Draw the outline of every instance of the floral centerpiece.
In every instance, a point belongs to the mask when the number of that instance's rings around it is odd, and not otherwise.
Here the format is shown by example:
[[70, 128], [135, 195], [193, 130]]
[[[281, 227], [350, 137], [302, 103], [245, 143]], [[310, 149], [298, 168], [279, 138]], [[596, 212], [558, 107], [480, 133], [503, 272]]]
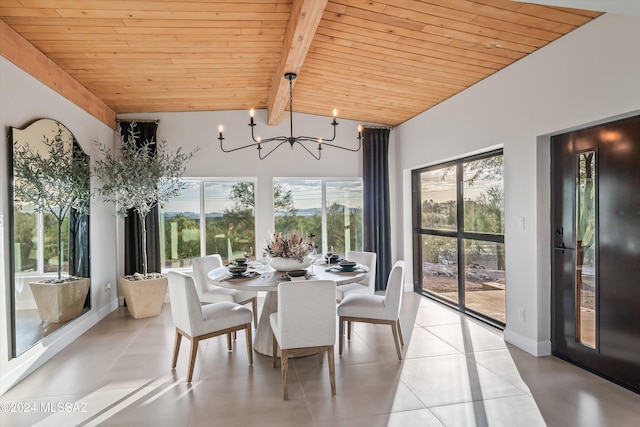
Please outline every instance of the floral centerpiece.
[[314, 234], [307, 234], [301, 231], [295, 230], [289, 233], [284, 233], [276, 232], [267, 242], [265, 250], [272, 258], [271, 265], [274, 269], [281, 271], [288, 271], [305, 268], [309, 266], [311, 262], [308, 256], [316, 249], [316, 245], [314, 241]]

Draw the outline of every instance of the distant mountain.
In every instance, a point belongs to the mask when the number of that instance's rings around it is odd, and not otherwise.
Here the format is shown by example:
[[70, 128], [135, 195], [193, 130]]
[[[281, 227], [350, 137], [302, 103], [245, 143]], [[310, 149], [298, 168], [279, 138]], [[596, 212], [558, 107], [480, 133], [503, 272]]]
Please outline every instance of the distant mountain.
[[[191, 212], [163, 212], [163, 216], [168, 219], [178, 216], [182, 216], [188, 218], [196, 220], [200, 219], [199, 213]], [[219, 212], [212, 212], [206, 214], [206, 218], [220, 218], [224, 216], [224, 214]]]
[[[195, 220], [199, 220], [199, 214], [192, 212], [164, 212], [163, 214], [165, 218], [169, 219], [177, 216], [181, 216]], [[307, 208], [305, 209], [297, 209], [296, 212], [298, 216], [309, 217], [322, 214], [322, 208]], [[206, 214], [206, 218], [220, 218], [224, 217], [224, 212], [211, 212]], [[339, 205], [339, 210], [342, 211], [345, 209], [349, 209], [350, 213], [353, 213], [358, 209], [354, 208], [347, 208], [343, 205]], [[286, 215], [282, 212], [276, 212], [275, 215], [277, 217], [281, 217]]]
[[[316, 214], [321, 215], [323, 210], [320, 208], [308, 208], [306, 209], [297, 209], [295, 213], [299, 216], [308, 217], [316, 215]], [[343, 205], [338, 205], [339, 211], [343, 211], [347, 208], [352, 215], [354, 213], [359, 209], [355, 208], [348, 208]], [[281, 217], [286, 215], [282, 212], [276, 212], [275, 215], [277, 217]]]

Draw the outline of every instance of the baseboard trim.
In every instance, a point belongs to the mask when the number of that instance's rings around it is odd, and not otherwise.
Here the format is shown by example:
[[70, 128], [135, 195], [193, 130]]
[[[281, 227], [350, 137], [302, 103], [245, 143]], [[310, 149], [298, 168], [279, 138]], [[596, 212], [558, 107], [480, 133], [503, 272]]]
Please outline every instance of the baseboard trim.
[[536, 341], [515, 332], [507, 328], [503, 332], [503, 334], [505, 341], [537, 357], [547, 356], [551, 355], [551, 341]]
[[5, 393], [49, 360], [118, 307], [118, 299], [113, 299], [110, 303], [95, 311], [91, 311], [82, 316], [72, 324], [64, 327], [61, 331], [46, 337], [33, 347], [25, 352], [21, 355], [9, 362], [13, 366], [5, 375], [0, 378], [0, 396]]

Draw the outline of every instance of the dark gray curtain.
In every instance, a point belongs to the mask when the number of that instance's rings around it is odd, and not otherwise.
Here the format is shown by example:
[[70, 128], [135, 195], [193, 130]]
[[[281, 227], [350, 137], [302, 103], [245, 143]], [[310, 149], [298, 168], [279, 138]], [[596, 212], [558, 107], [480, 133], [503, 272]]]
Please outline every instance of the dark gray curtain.
[[363, 200], [364, 204], [363, 211], [363, 224], [364, 232], [363, 241], [364, 251], [377, 253], [376, 290], [385, 290], [387, 278], [391, 270], [390, 219], [388, 167], [389, 129], [371, 128], [365, 128], [363, 134]]
[[[89, 232], [89, 214], [84, 214], [79, 212], [71, 207], [69, 217], [69, 273], [71, 276], [84, 277], [90, 277]], [[85, 154], [74, 136], [73, 143], [73, 150], [74, 156], [81, 156], [88, 159], [88, 154]], [[86, 186], [90, 186], [89, 181]]]
[[[130, 275], [136, 272], [142, 273], [142, 245], [140, 237], [140, 228], [139, 217], [135, 211], [130, 210], [125, 220], [125, 234], [124, 238], [125, 252], [125, 274]], [[147, 234], [147, 254], [148, 272], [161, 272], [161, 266], [159, 219], [159, 213], [157, 205], [147, 216], [145, 221]], [[135, 122], [135, 131], [139, 133], [135, 140], [141, 142], [148, 141], [156, 141], [156, 134], [158, 122]], [[124, 121], [120, 121], [120, 134], [126, 139], [129, 134], [129, 129], [132, 122]], [[155, 144], [151, 146], [155, 149]]]
[[69, 274], [73, 276], [82, 277], [90, 277], [89, 242], [89, 215], [78, 213], [76, 209], [71, 209], [69, 219]]

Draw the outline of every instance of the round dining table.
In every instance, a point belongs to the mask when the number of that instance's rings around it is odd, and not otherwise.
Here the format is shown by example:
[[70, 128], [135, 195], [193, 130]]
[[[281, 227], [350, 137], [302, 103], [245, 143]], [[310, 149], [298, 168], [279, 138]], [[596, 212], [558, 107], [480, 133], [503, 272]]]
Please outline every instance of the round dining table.
[[[272, 355], [273, 335], [269, 317], [277, 311], [277, 294], [278, 284], [289, 280], [285, 272], [277, 271], [268, 266], [255, 269], [249, 268], [247, 272], [255, 277], [231, 278], [231, 274], [221, 277], [219, 268], [208, 273], [208, 281], [215, 286], [246, 291], [262, 291], [266, 292], [254, 339], [253, 347], [256, 352], [271, 357]], [[369, 273], [360, 269], [349, 272], [344, 272], [336, 265], [319, 264], [313, 266], [313, 274], [308, 275], [307, 280], [330, 280], [335, 281], [337, 286], [362, 281], [367, 278]]]

